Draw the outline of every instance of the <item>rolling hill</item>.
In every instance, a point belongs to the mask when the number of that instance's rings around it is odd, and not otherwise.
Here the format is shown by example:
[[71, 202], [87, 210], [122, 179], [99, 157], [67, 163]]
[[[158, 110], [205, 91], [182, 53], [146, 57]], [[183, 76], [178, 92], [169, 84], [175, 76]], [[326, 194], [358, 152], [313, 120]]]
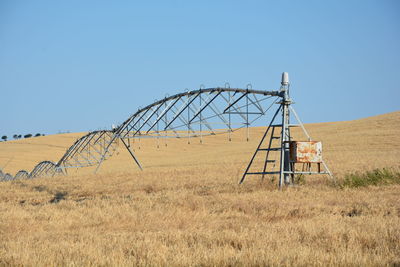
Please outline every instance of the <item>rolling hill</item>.
[[[93, 168], [70, 170], [68, 176], [0, 182], [0, 265], [59, 266], [97, 266], [101, 265], [168, 266], [329, 266], [333, 265], [356, 266], [398, 265], [400, 261], [400, 184], [353, 188], [341, 188], [330, 184], [325, 176], [309, 176], [298, 186], [278, 191], [273, 176], [261, 181], [259, 176], [249, 177], [242, 186], [237, 184], [265, 128], [259, 127], [250, 129], [250, 141], [246, 143], [244, 131], [235, 132], [230, 143], [225, 135], [206, 137], [201, 145], [198, 139], [175, 139], [161, 140], [157, 149], [157, 140], [142, 139], [134, 144], [136, 154], [144, 167], [143, 171], [139, 171], [125, 149], [120, 145], [118, 152], [102, 165], [98, 174], [93, 174]], [[306, 127], [313, 139], [323, 141], [323, 156], [337, 178], [341, 180], [347, 173], [382, 168], [398, 169], [400, 164], [400, 111], [353, 121], [307, 124]], [[21, 169], [31, 170], [40, 160], [57, 161], [65, 151], [83, 133], [54, 135], [0, 143], [0, 165], [8, 163], [3, 171], [14, 174]], [[297, 128], [292, 132], [298, 141], [304, 139]]]

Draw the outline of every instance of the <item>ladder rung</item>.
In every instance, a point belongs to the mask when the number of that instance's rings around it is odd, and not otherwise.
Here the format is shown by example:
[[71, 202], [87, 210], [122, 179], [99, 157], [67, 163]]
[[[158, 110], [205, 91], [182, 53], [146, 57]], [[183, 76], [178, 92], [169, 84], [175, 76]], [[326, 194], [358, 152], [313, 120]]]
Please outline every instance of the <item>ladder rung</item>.
[[249, 172], [245, 174], [248, 175], [253, 175], [268, 174], [278, 174], [281, 172], [277, 171], [275, 172]]
[[265, 148], [263, 149], [261, 148], [257, 150], [262, 151], [278, 151], [282, 149], [280, 148]]
[[[292, 127], [298, 127], [301, 125], [297, 124], [290, 124], [287, 126]], [[272, 125], [270, 126], [272, 127], [282, 127], [282, 124], [274, 124]]]
[[272, 139], [280, 139], [280, 136], [274, 136], [272, 137], [270, 138]]
[[276, 162], [276, 160], [266, 160], [267, 163], [272, 163]]

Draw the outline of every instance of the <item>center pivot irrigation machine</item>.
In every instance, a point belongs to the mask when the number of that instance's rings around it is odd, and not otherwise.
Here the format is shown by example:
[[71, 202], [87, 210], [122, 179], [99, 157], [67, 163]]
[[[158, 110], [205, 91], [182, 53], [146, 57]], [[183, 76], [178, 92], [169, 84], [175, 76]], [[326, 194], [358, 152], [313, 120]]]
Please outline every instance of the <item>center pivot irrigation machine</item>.
[[[295, 183], [295, 175], [314, 174], [327, 174], [333, 179], [332, 175], [322, 158], [322, 142], [312, 141], [304, 126], [292, 106], [292, 101], [289, 94], [290, 83], [288, 73], [284, 72], [282, 76], [281, 86], [279, 90], [274, 91], [254, 90], [249, 84], [246, 89], [232, 88], [227, 84], [222, 88], [206, 88], [202, 86], [197, 90], [189, 91], [165, 97], [143, 108], [139, 109], [119, 126], [111, 130], [93, 131], [77, 140], [66, 152], [58, 162], [46, 161], [41, 162], [29, 173], [23, 169], [14, 176], [0, 172], [0, 180], [12, 180], [18, 178], [31, 178], [43, 176], [53, 176], [57, 174], [67, 174], [67, 169], [96, 166], [96, 173], [103, 161], [111, 157], [116, 150], [120, 141], [129, 152], [135, 163], [141, 169], [143, 168], [134, 153], [133, 146], [140, 144], [140, 138], [157, 138], [157, 148], [164, 142], [166, 146], [168, 138], [187, 138], [189, 144], [193, 138], [198, 138], [202, 144], [204, 136], [226, 133], [230, 142], [232, 132], [242, 128], [246, 131], [247, 141], [249, 140], [249, 126], [262, 117], [272, 115], [270, 122], [257, 147], [239, 183], [243, 183], [248, 175], [279, 176], [279, 188], [285, 185], [289, 185]], [[291, 127], [300, 126], [308, 141], [294, 141], [291, 135]], [[291, 114], [293, 114], [298, 124], [291, 124]], [[275, 112], [269, 112], [275, 105], [279, 105]], [[296, 169], [296, 162], [301, 164], [301, 170]]]

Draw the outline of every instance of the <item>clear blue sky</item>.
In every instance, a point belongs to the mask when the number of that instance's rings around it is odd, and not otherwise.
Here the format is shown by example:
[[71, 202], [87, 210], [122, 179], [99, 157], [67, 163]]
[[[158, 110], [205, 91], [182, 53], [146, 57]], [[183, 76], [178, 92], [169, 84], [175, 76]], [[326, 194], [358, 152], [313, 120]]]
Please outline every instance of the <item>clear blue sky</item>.
[[400, 1], [379, 0], [341, 1], [49, 1], [28, 1], [0, 0], [0, 135], [39, 133], [51, 134], [60, 131], [83, 131], [105, 128], [123, 121], [140, 106], [144, 106], [165, 95], [182, 92], [187, 88], [196, 90], [201, 83], [208, 87], [223, 86], [226, 81], [233, 87], [245, 87], [248, 82], [256, 89], [279, 89], [281, 71], [289, 72], [292, 86], [291, 91], [299, 114], [305, 122], [349, 120], [400, 110]]

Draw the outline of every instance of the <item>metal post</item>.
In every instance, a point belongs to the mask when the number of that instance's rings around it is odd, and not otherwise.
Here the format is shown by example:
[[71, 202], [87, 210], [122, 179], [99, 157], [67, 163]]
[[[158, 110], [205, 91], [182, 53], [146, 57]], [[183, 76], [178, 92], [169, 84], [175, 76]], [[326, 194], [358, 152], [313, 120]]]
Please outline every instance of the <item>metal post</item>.
[[137, 159], [133, 153], [122, 138], [120, 138], [122, 142], [130, 154], [131, 156], [134, 160], [140, 169], [140, 170], [144, 170], [143, 169], [140, 163]]
[[287, 73], [283, 73], [282, 76], [282, 83], [281, 81], [282, 87], [281, 86], [282, 99], [281, 103], [282, 109], [282, 120], [281, 143], [281, 147], [280, 168], [279, 187], [281, 190], [283, 183], [288, 184], [290, 183], [290, 177], [288, 173], [290, 170], [290, 166], [289, 159], [290, 161], [289, 151], [290, 131], [289, 127], [290, 119], [289, 108], [291, 101], [288, 92], [288, 88], [289, 82]]
[[248, 122], [249, 115], [249, 111], [248, 96], [248, 90], [247, 88], [246, 99], [246, 120], [247, 136], [246, 141], [249, 141], [249, 120]]
[[285, 146], [284, 148], [285, 140], [285, 124], [286, 120], [285, 116], [286, 112], [285, 113], [286, 106], [284, 103], [283, 99], [281, 104], [282, 108], [282, 119], [281, 138], [281, 147], [280, 164], [280, 168], [279, 185], [279, 189], [281, 189], [283, 185], [284, 175], [285, 156]]
[[[138, 137], [139, 135], [138, 140], [138, 148], [140, 151], [141, 148], [140, 143], [141, 137], [140, 139], [141, 134], [139, 131]], [[139, 120], [139, 127], [140, 129], [140, 125], [142, 117], [140, 117]]]
[[[199, 113], [200, 121], [200, 141], [201, 145], [203, 143], [202, 128], [202, 118], [201, 109], [200, 110], [200, 115]], [[202, 98], [200, 95], [200, 100], [199, 107], [201, 108], [202, 104]], [[203, 86], [201, 84], [200, 89], [200, 93], [201, 95], [201, 91]]]
[[[228, 125], [229, 130], [228, 128], [229, 134], [229, 141], [233, 140], [231, 138], [232, 129], [231, 131], [231, 114], [229, 111], [228, 115], [229, 127]], [[231, 93], [229, 90], [228, 94], [229, 100], [229, 106], [231, 103]]]
[[[167, 147], [168, 130], [169, 129], [165, 129], [165, 147]], [[167, 119], [168, 119], [167, 117], [167, 113], [165, 113], [164, 118], [165, 126], [166, 126], [168, 122]], [[167, 107], [167, 102], [165, 102], [164, 105], [164, 109], [168, 108]]]
[[[157, 148], [159, 148], [159, 136], [160, 138], [159, 129], [159, 123], [158, 120], [156, 125], [157, 133]], [[158, 118], [159, 113], [158, 115], [158, 110], [156, 115]], [[161, 103], [160, 106], [162, 105]]]
[[[190, 144], [190, 110], [191, 109], [187, 108], [187, 130], [188, 140], [188, 144]], [[190, 97], [188, 93], [187, 98], [188, 103], [189, 101], [189, 99]]]
[[[284, 129], [285, 139], [283, 146], [284, 148], [284, 168], [285, 172], [290, 170], [290, 156], [289, 154], [290, 150], [289, 146], [290, 138], [290, 131], [289, 127], [290, 123], [290, 116], [289, 111], [290, 100], [287, 101], [289, 101], [286, 105], [286, 102], [285, 105], [286, 107], [284, 111], [285, 113], [284, 117], [285, 117]], [[287, 173], [285, 173], [284, 177], [285, 185], [290, 184], [290, 175]]]

